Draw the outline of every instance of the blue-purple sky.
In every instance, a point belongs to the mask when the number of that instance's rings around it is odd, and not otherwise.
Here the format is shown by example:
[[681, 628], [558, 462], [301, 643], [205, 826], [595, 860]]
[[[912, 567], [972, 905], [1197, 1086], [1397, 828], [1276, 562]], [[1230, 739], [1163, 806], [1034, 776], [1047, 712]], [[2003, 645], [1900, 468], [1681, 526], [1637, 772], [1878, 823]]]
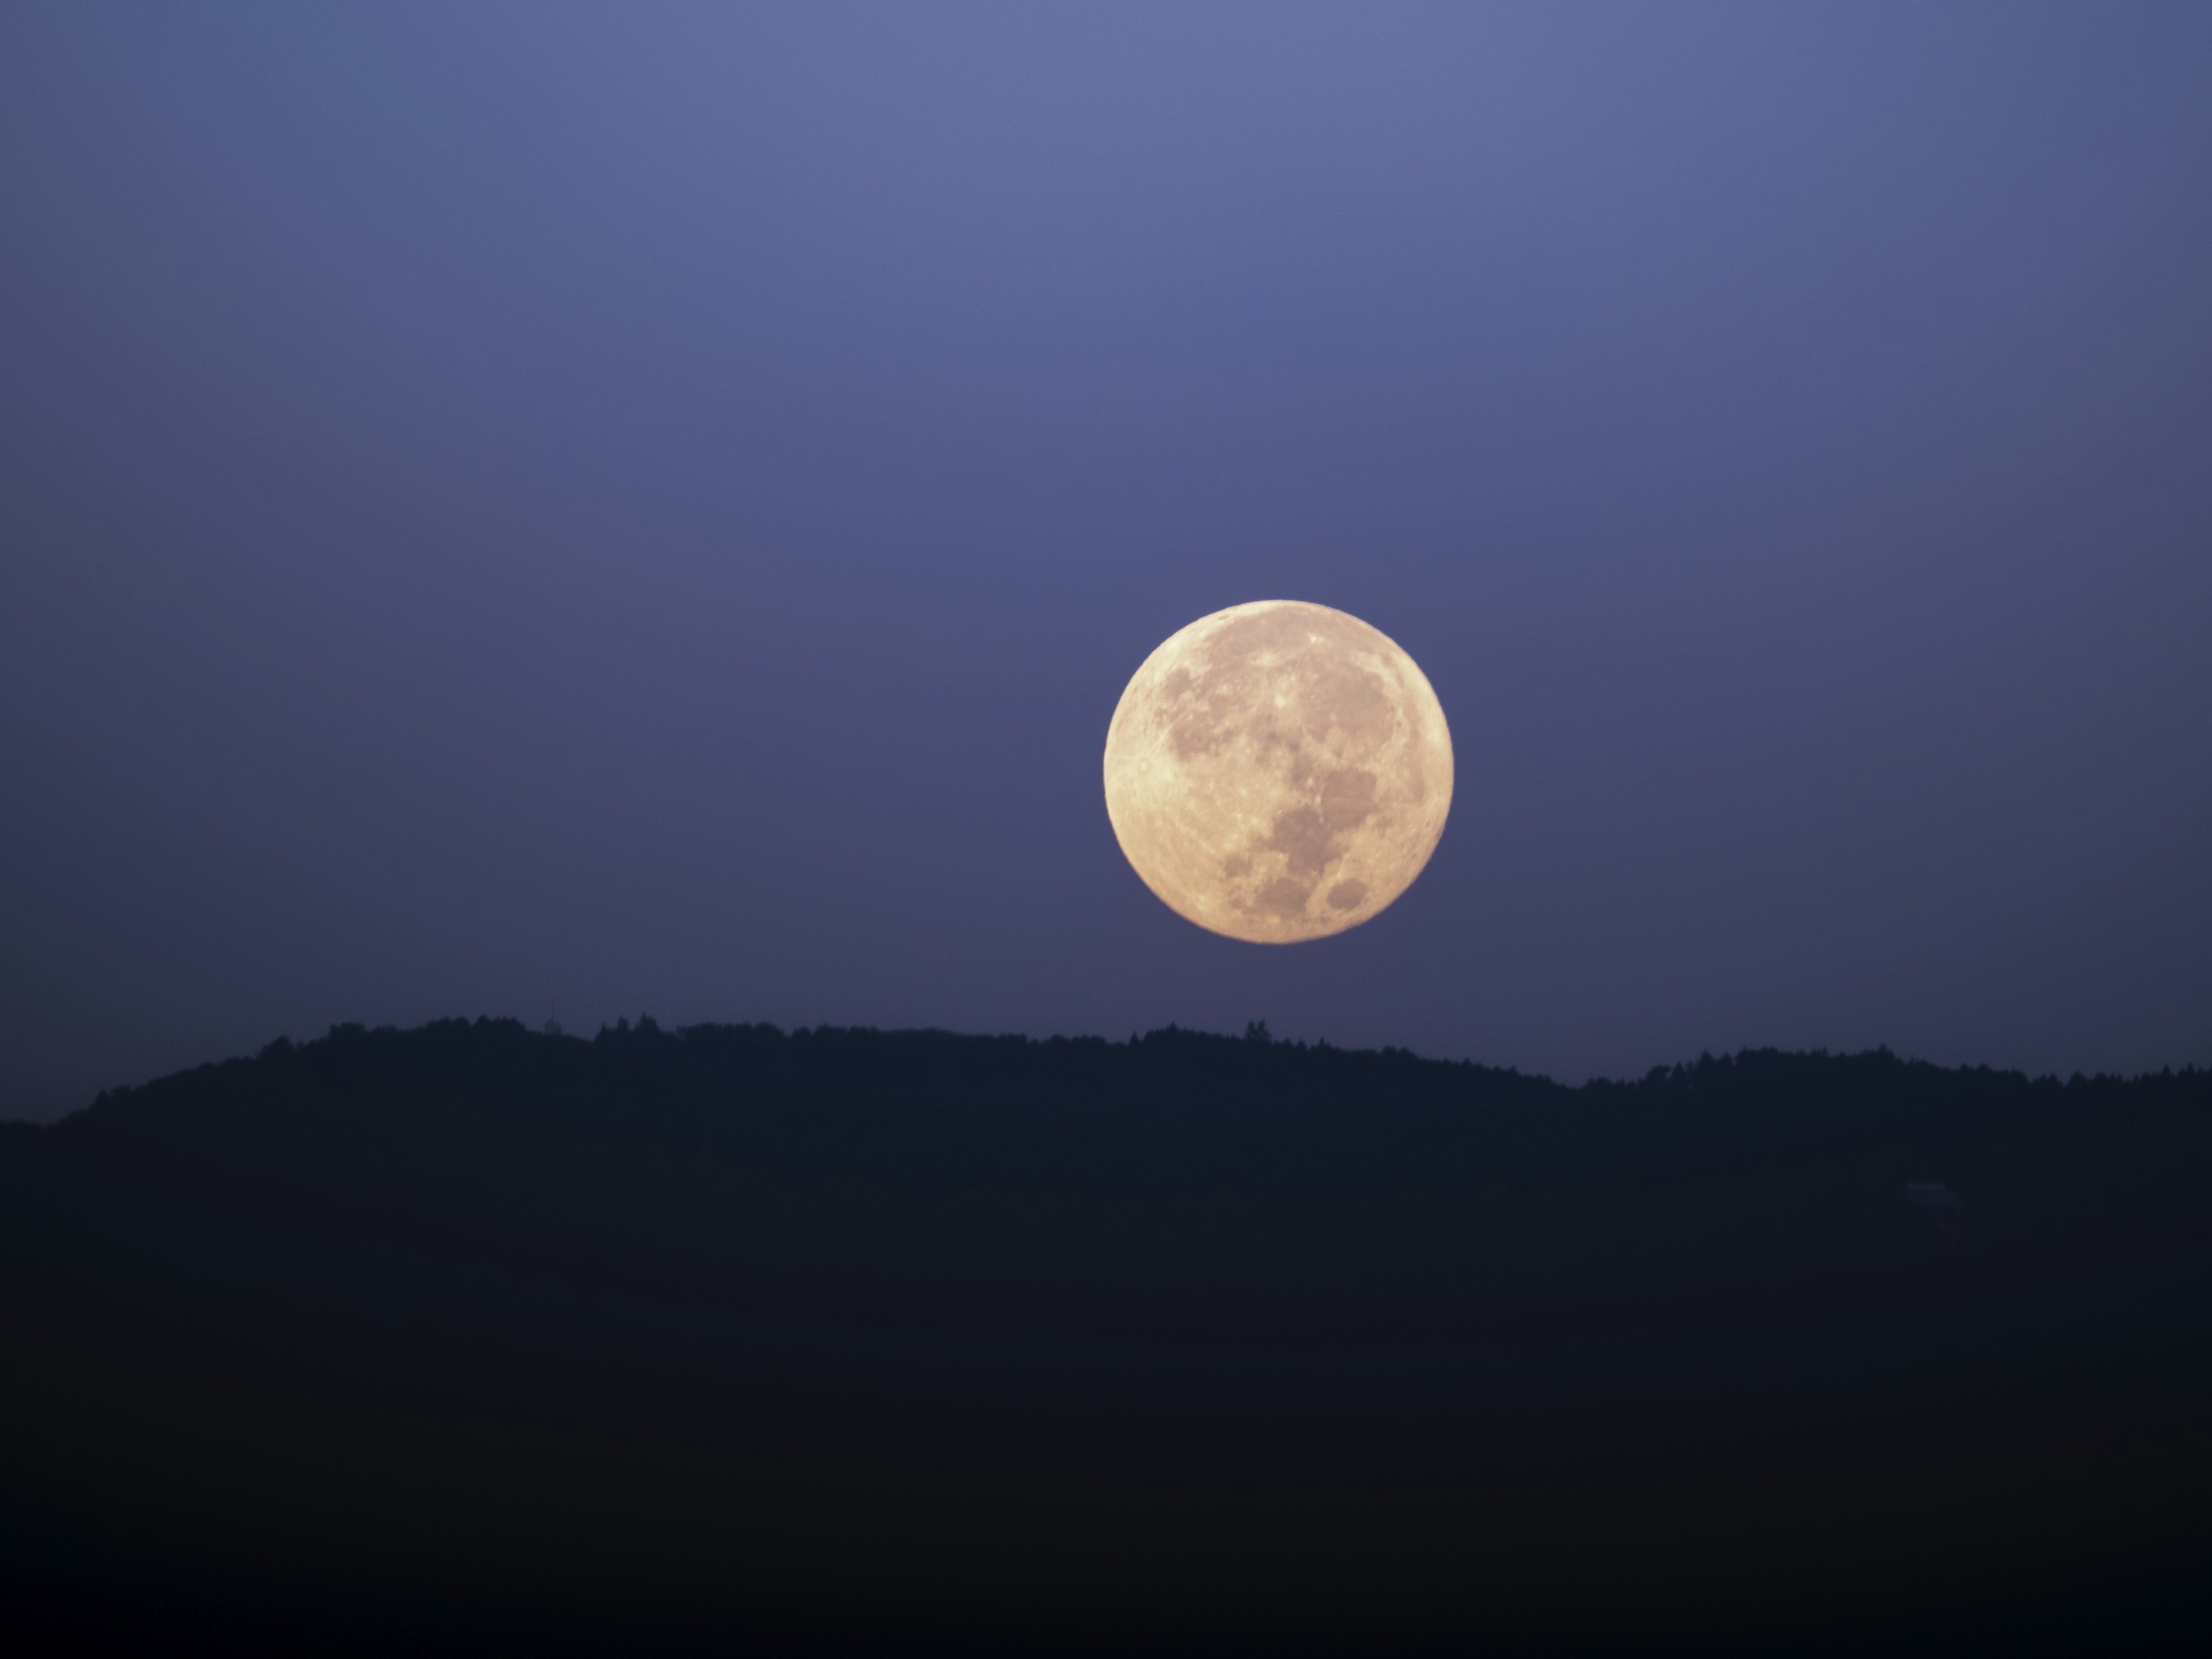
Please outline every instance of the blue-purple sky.
[[[2212, 1058], [2212, 7], [2105, 5], [321, 6], [11, 5], [0, 33], [0, 1112], [51, 1114], [97, 1089], [328, 1025], [495, 1012], [589, 1030], [619, 1015], [1122, 1035], [1165, 1023], [1407, 1047], [1582, 1078], [1743, 1045], [1866, 1047], [2066, 1072]], [[1459, 793], [1437, 859], [1395, 909], [1336, 940], [1267, 950], [1201, 933], [1154, 901], [1117, 853], [1098, 782], [1104, 729], [1125, 680], [1161, 638], [1205, 612], [1263, 596], [1316, 599], [1367, 618], [1414, 653], [1453, 724]]]

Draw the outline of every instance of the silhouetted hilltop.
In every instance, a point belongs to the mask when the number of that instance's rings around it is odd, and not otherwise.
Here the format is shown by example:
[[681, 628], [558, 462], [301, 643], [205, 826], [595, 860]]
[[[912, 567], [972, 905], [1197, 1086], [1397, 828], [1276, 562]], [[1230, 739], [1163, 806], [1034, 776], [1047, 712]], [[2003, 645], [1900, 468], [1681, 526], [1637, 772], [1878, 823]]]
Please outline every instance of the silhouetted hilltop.
[[351, 1028], [110, 1093], [56, 1127], [0, 1129], [0, 1588], [87, 1638], [161, 1645], [180, 1618], [245, 1644], [635, 1650], [666, 1638], [981, 1650], [1198, 1644], [1367, 1652], [1423, 1644], [1781, 1640], [1965, 1628], [2013, 1650], [2128, 1650], [2127, 1621], [2212, 1633], [2189, 1571], [2212, 1535], [2212, 1073], [2059, 1080], [1862, 1055], [1742, 1054], [1578, 1087], [1477, 1066], [1168, 1030], [1123, 1042], [623, 1022], [587, 1042], [489, 1019], [402, 1030]]
[[1228, 1191], [1322, 1198], [1370, 1193], [1461, 1194], [1492, 1182], [1514, 1190], [1702, 1179], [1872, 1153], [1938, 1163], [1990, 1138], [2131, 1123], [2148, 1115], [2212, 1109], [2212, 1073], [2192, 1068], [2130, 1079], [2051, 1078], [1904, 1060], [1884, 1050], [1850, 1055], [1753, 1051], [1656, 1069], [1639, 1080], [1568, 1086], [1509, 1070], [1423, 1060], [1402, 1050], [1359, 1051], [1267, 1040], [1261, 1027], [1238, 1039], [1168, 1029], [1128, 1040], [963, 1036], [944, 1032], [707, 1024], [665, 1030], [649, 1018], [603, 1029], [590, 1041], [534, 1031], [513, 1020], [441, 1020], [411, 1030], [337, 1026], [322, 1039], [114, 1091], [61, 1128], [64, 1138], [167, 1140], [197, 1133], [204, 1113], [229, 1116], [285, 1098], [305, 1079], [322, 1090], [467, 1104], [516, 1127], [704, 1151], [802, 1177], [866, 1179], [911, 1188], [1006, 1185], [1104, 1192]]

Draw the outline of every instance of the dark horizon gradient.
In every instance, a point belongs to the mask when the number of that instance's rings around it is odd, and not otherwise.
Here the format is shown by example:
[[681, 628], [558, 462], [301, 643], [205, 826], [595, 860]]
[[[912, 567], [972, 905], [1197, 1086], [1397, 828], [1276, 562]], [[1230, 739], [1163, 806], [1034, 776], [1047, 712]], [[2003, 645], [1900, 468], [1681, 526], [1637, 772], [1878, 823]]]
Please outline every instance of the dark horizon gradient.
[[[1586, 1078], [1746, 1046], [1891, 1048], [1934, 1060], [2091, 1073], [2212, 1060], [2212, 12], [2201, 6], [362, 7], [12, 7], [0, 41], [0, 1115], [51, 1115], [118, 1084], [328, 1027], [478, 1014], [914, 1026], [1047, 1034], [1243, 1026]], [[1163, 638], [1204, 613], [1261, 597], [1336, 605], [1396, 638], [1436, 685], [1457, 749], [1455, 807], [1431, 868], [1391, 911], [1338, 939], [1273, 950], [1206, 935], [1153, 900], [1115, 848], [1099, 787], [1104, 729], [1127, 678]]]

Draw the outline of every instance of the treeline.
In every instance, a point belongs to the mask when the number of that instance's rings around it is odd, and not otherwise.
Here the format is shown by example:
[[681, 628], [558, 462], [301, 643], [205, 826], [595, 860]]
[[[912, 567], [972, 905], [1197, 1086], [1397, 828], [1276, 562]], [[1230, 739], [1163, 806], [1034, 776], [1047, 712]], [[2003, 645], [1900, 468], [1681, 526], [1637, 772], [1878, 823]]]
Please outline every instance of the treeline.
[[665, 1030], [647, 1017], [579, 1039], [500, 1019], [443, 1020], [409, 1030], [341, 1024], [322, 1038], [111, 1092], [57, 1129], [64, 1139], [171, 1138], [195, 1133], [197, 1113], [218, 1103], [232, 1115], [307, 1078], [329, 1090], [465, 1103], [516, 1127], [715, 1152], [798, 1178], [853, 1177], [914, 1189], [1008, 1186], [1118, 1193], [1224, 1191], [1322, 1199], [1366, 1193], [1459, 1194], [1491, 1186], [1514, 1191], [1702, 1180], [1874, 1155], [1933, 1167], [1990, 1138], [2130, 1125], [2149, 1114], [2212, 1110], [2212, 1073], [2193, 1066], [2131, 1078], [2039, 1078], [1984, 1067], [1942, 1068], [1879, 1050], [1853, 1054], [1750, 1050], [1653, 1070], [1641, 1079], [1569, 1086], [1513, 1070], [1269, 1039], [1261, 1025], [1238, 1039], [1167, 1028], [1121, 1042], [823, 1027], [785, 1032], [769, 1024], [700, 1024]]
[[[330, 1034], [112, 1092], [53, 1127], [0, 1127], [0, 1599], [40, 1652], [170, 1651], [185, 1628], [234, 1652], [987, 1651], [1577, 1652], [1852, 1650], [2129, 1651], [2132, 1627], [2206, 1650], [2212, 1609], [2198, 1589], [2212, 1522], [2212, 1078], [2201, 1070], [2068, 1081], [1861, 1055], [1750, 1052], [1571, 1088], [1508, 1070], [1171, 1029], [1120, 1042], [622, 1021], [587, 1040], [483, 1019]], [[1964, 1210], [1917, 1211], [1907, 1180], [1946, 1182]]]

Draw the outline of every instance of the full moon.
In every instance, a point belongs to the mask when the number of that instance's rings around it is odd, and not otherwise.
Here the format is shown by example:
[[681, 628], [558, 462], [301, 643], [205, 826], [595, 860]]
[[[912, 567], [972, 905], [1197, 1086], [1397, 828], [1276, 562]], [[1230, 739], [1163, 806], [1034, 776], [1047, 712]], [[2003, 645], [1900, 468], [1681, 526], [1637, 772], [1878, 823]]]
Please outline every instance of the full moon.
[[1153, 893], [1183, 918], [1216, 933], [1253, 943], [1290, 944], [1332, 935], [1368, 921], [1395, 900], [1421, 872], [1442, 835], [1453, 790], [1453, 757], [1443, 712], [1427, 679], [1403, 648], [1364, 621], [1325, 605], [1268, 599], [1235, 606], [1190, 623], [1158, 647], [1127, 684], [1109, 725], [1103, 767], [1108, 812], [1121, 850]]

